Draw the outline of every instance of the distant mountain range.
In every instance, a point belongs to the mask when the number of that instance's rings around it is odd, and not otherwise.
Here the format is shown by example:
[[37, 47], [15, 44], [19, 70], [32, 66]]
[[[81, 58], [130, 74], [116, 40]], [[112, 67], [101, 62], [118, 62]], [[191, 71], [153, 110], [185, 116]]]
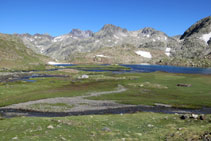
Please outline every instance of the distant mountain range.
[[128, 31], [128, 30], [111, 24], [107, 24], [102, 27], [98, 32], [93, 32], [89, 30], [85, 31], [81, 31], [80, 29], [73, 29], [70, 33], [55, 37], [53, 37], [47, 34], [36, 34], [32, 35], [28, 34], [18, 34], [12, 35], [21, 39], [26, 47], [31, 49], [36, 53], [48, 56], [56, 60], [65, 60], [72, 63], [134, 63], [138, 64], [140, 63], [163, 64], [177, 65], [192, 66], [211, 66], [211, 15], [199, 21], [193, 25], [182, 35], [171, 37], [162, 32], [149, 27], [144, 28], [137, 31]]
[[21, 38], [27, 47], [32, 49], [37, 52], [51, 57], [55, 59], [69, 60], [73, 56], [78, 53], [87, 53], [98, 50], [98, 49], [114, 47], [127, 45], [131, 45], [137, 48], [153, 48], [165, 51], [166, 48], [172, 48], [173, 52], [179, 45], [177, 40], [168, 36], [164, 33], [156, 30], [152, 28], [146, 28], [136, 31], [130, 31], [111, 24], [105, 24], [99, 32], [94, 33], [91, 31], [82, 31], [78, 29], [73, 29], [70, 33], [56, 37], [52, 37], [48, 35], [37, 34], [33, 35], [25, 34], [16, 35]]

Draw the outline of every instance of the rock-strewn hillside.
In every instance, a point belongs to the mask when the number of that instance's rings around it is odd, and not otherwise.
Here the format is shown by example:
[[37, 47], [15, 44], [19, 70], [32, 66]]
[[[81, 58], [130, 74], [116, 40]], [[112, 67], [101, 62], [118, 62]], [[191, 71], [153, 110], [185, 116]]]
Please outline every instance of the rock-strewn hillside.
[[210, 42], [211, 38], [211, 16], [209, 16], [199, 21], [193, 25], [186, 31], [184, 33], [181, 37], [181, 38], [179, 39], [184, 40], [183, 43], [180, 54], [182, 55], [182, 57], [194, 59], [192, 58], [204, 58], [211, 57], [211, 46]]
[[206, 67], [211, 66], [211, 16], [205, 18], [200, 20], [194, 24], [187, 30], [184, 33], [180, 38], [181, 39], [177, 41], [181, 43], [181, 46], [178, 48], [176, 48], [175, 53], [172, 54], [172, 58], [163, 61], [162, 64], [180, 65], [187, 66], [193, 66]]
[[44, 67], [44, 65], [48, 58], [41, 55], [39, 55], [35, 53], [30, 49], [29, 49], [24, 45], [22, 40], [13, 35], [4, 34], [0, 34], [0, 70], [15, 69], [37, 69], [41, 67]]

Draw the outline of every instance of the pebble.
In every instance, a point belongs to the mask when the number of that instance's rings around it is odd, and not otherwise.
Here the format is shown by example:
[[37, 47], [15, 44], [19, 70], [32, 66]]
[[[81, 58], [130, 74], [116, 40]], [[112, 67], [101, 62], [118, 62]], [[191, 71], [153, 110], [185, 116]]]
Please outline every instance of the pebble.
[[46, 128], [50, 129], [54, 129], [55, 128], [51, 125], [50, 125]]
[[150, 124], [146, 125], [149, 127], [154, 127], [154, 125]]
[[197, 119], [198, 117], [198, 115], [196, 114], [191, 114], [190, 118], [192, 118]]
[[201, 120], [205, 120], [205, 116], [204, 115], [200, 115], [199, 118]]
[[176, 129], [180, 131], [183, 129], [181, 128]]
[[165, 120], [168, 120], [168, 117], [164, 117]]
[[184, 120], [188, 118], [186, 115], [182, 115], [181, 117], [180, 115], [180, 119]]
[[102, 128], [102, 131], [110, 132], [111, 130], [111, 129], [107, 127], [103, 127], [105, 128]]
[[18, 139], [17, 135], [16, 137], [13, 137], [12, 140], [17, 140]]
[[122, 137], [122, 141], [125, 141], [127, 139], [123, 138]]
[[66, 141], [66, 138], [62, 137], [60, 138], [64, 141]]

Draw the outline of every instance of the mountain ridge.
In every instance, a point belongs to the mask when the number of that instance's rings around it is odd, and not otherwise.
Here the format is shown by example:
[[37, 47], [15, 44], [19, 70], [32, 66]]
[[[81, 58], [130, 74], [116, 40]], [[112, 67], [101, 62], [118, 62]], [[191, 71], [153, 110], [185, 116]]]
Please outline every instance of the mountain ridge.
[[[103, 50], [111, 50], [116, 51], [116, 54], [120, 53], [116, 50], [111, 48], [127, 48], [132, 50], [135, 59], [130, 61], [125, 61], [128, 63], [155, 63], [168, 64], [168, 62], [179, 64], [176, 60], [185, 60], [186, 64], [184, 65], [195, 65], [191, 60], [203, 59], [210, 58], [211, 50], [211, 16], [205, 18], [198, 21], [185, 31], [182, 35], [171, 37], [165, 33], [157, 30], [151, 27], [147, 27], [134, 31], [128, 31], [127, 29], [116, 26], [112, 24], [105, 24], [99, 31], [95, 32], [88, 30], [73, 29], [69, 33], [54, 37], [44, 34], [36, 34], [32, 35], [28, 34], [16, 34], [16, 36], [20, 37], [23, 41], [26, 46], [36, 52], [50, 57], [57, 60], [65, 60], [71, 62], [73, 61], [74, 56], [78, 56], [78, 54], [92, 54], [92, 52]], [[147, 50], [148, 52], [152, 52], [156, 51], [160, 53], [160, 55], [151, 55], [154, 56], [158, 56], [160, 57], [145, 58], [142, 55], [134, 53], [137, 51], [142, 51]], [[102, 53], [98, 51], [98, 58], [101, 56], [101, 59], [97, 59], [95, 55], [92, 55], [92, 59], [88, 59], [93, 63], [104, 63], [104, 61], [98, 62], [92, 60], [106, 60]], [[117, 61], [114, 63], [125, 63], [120, 55], [116, 55], [119, 56], [119, 62]], [[141, 60], [137, 60], [138, 55]], [[113, 53], [113, 58], [115, 57]], [[118, 51], [122, 51], [118, 49]]]

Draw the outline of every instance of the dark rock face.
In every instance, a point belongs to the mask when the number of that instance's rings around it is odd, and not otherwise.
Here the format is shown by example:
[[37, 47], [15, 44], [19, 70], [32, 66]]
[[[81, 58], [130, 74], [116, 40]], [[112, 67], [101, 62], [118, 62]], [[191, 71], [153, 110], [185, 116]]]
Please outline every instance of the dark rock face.
[[209, 16], [197, 22], [193, 25], [186, 31], [184, 33], [181, 37], [180, 39], [184, 41], [183, 42], [181, 48], [176, 51], [177, 52], [176, 56], [181, 58], [194, 59], [198, 59], [196, 58], [202, 59], [206, 57], [207, 55], [211, 53], [210, 39], [211, 35], [211, 16]]
[[204, 58], [206, 55], [211, 53], [210, 50], [210, 41], [206, 41], [209, 40], [205, 38], [209, 38], [210, 35], [211, 37], [211, 16], [209, 17], [207, 17], [199, 21], [195, 24], [190, 27], [181, 37], [182, 38], [179, 38], [184, 40], [181, 50], [182, 48], [183, 52], [180, 52], [180, 55], [182, 55], [182, 57], [189, 58]]
[[184, 39], [191, 36], [195, 36], [195, 34], [204, 34], [210, 32], [211, 28], [210, 25], [211, 27], [211, 16], [204, 18], [197, 22], [193, 25], [186, 31], [184, 33], [181, 37], [180, 39]]

